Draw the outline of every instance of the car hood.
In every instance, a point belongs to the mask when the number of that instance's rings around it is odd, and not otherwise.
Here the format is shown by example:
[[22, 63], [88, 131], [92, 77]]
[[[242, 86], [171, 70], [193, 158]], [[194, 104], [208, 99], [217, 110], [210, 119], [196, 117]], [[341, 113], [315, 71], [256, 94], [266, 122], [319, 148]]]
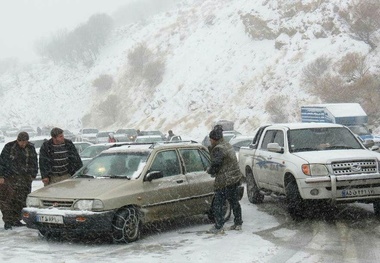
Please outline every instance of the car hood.
[[350, 160], [365, 159], [371, 159], [376, 158], [380, 159], [380, 154], [369, 150], [362, 150], [336, 150], [322, 151], [302, 152], [294, 153], [294, 155], [299, 157], [310, 163], [328, 163], [338, 161]]
[[[130, 190], [138, 188], [131, 186], [139, 182], [135, 180], [121, 179], [114, 179], [104, 178], [100, 179], [86, 178], [76, 178], [74, 179], [70, 179], [50, 185], [43, 187], [33, 192], [28, 196], [43, 198], [82, 199], [89, 198], [87, 199], [100, 198], [103, 196], [115, 196], [118, 192], [122, 192], [125, 195], [126, 190]], [[118, 189], [122, 189], [122, 191], [118, 191]]]

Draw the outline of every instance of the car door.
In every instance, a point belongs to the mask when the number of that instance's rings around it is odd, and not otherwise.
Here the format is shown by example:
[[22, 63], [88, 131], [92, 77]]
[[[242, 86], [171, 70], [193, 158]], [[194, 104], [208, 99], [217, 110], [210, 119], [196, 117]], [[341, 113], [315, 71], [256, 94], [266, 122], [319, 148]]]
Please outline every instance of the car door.
[[161, 171], [164, 177], [153, 180], [150, 182], [144, 182], [144, 192], [150, 195], [149, 199], [150, 203], [145, 206], [149, 211], [149, 215], [156, 219], [167, 219], [182, 215], [183, 203], [188, 196], [189, 186], [186, 178], [182, 171], [177, 151], [173, 150], [165, 150], [159, 152], [155, 155], [148, 172], [157, 171]]
[[204, 212], [208, 210], [210, 206], [214, 193], [213, 187], [214, 183], [214, 179], [206, 171], [210, 164], [210, 160], [207, 152], [200, 149], [190, 148], [192, 149], [181, 149], [179, 150], [182, 160], [185, 172], [186, 177], [189, 184], [189, 195], [186, 204], [188, 208], [189, 215], [192, 215]]

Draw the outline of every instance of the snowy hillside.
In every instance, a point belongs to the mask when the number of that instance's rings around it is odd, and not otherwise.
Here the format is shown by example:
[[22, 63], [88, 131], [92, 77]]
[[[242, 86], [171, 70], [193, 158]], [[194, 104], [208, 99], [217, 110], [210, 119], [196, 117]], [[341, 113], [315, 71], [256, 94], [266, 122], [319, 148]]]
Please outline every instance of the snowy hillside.
[[[187, 134], [201, 139], [210, 128], [213, 121], [220, 119], [235, 120], [235, 129], [248, 134], [261, 123], [274, 121], [271, 114], [266, 111], [268, 102], [278, 97], [284, 102], [282, 121], [299, 121], [300, 105], [320, 101], [309, 94], [301, 85], [302, 69], [322, 55], [336, 61], [348, 52], [370, 53], [370, 47], [363, 42], [352, 38], [337, 15], [339, 9], [344, 9], [350, 1], [333, 0], [327, 1], [301, 1], [304, 4], [316, 5], [311, 12], [298, 11], [288, 18], [284, 16], [284, 9], [295, 10], [295, 3], [300, 1], [251, 0], [182, 0], [171, 9], [134, 23], [115, 28], [109, 41], [94, 65], [90, 68], [83, 67], [69, 68], [47, 63], [35, 64], [21, 71], [0, 76], [1, 98], [1, 123], [14, 125], [29, 124], [34, 126], [55, 125], [77, 130], [82, 126], [96, 126], [102, 129], [116, 129], [120, 127], [130, 127], [144, 129], [159, 129], [165, 133], [169, 128], [180, 134]], [[143, 45], [164, 64], [162, 80], [156, 87], [132, 75], [127, 55], [139, 45]], [[295, 33], [260, 39], [254, 39], [248, 32], [243, 17], [248, 14], [260, 17], [274, 31], [279, 32], [284, 28], [292, 29]], [[104, 121], [105, 116], [99, 113], [100, 104], [111, 94], [117, 94], [118, 110], [115, 122]], [[112, 75], [116, 83], [108, 93], [98, 92], [91, 83], [102, 74]], [[339, 29], [339, 33], [332, 33], [321, 26], [327, 20]], [[377, 63], [376, 52], [372, 52], [372, 60]]]

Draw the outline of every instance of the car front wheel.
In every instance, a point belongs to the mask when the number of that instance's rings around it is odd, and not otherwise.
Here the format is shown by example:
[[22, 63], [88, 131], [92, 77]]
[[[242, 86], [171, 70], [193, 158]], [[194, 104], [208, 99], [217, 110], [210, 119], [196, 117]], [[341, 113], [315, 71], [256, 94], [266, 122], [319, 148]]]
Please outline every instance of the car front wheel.
[[135, 241], [139, 239], [140, 235], [140, 225], [141, 225], [139, 217], [139, 213], [137, 209], [133, 208], [128, 208], [121, 211], [116, 214], [114, 220], [112, 227], [112, 236], [113, 242], [118, 243], [127, 243]]

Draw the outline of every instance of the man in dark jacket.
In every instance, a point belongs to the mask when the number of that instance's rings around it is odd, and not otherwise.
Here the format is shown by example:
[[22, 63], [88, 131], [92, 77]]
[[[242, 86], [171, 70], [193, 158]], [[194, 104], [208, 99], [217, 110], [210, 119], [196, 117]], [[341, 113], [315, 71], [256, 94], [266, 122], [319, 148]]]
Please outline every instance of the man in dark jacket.
[[216, 225], [207, 232], [216, 234], [220, 233], [224, 233], [223, 227], [224, 225], [224, 221], [223, 206], [226, 200], [228, 200], [232, 208], [234, 216], [234, 225], [229, 228], [232, 230], [242, 230], [242, 216], [241, 207], [239, 203], [239, 194], [238, 189], [241, 183], [242, 175], [239, 169], [238, 163], [234, 149], [229, 143], [224, 141], [223, 136], [223, 128], [218, 124], [209, 134], [211, 145], [209, 148], [211, 159], [211, 164], [207, 171], [213, 177], [215, 177], [214, 188], [215, 193], [214, 202], [212, 207]]
[[36, 178], [38, 169], [37, 154], [34, 145], [28, 142], [30, 136], [25, 132], [20, 132], [17, 137], [17, 140], [7, 143], [2, 150], [0, 157], [0, 208], [3, 215], [4, 227], [6, 230], [14, 227], [23, 226], [24, 224], [20, 222], [22, 208], [26, 206], [26, 200], [27, 196], [31, 191], [32, 180]]
[[44, 142], [40, 149], [39, 163], [42, 180], [45, 186], [54, 183], [59, 182], [71, 178], [72, 175], [83, 166], [81, 159], [76, 149], [74, 144], [69, 140], [64, 138], [63, 130], [56, 127], [51, 130], [51, 136], [52, 138]]

